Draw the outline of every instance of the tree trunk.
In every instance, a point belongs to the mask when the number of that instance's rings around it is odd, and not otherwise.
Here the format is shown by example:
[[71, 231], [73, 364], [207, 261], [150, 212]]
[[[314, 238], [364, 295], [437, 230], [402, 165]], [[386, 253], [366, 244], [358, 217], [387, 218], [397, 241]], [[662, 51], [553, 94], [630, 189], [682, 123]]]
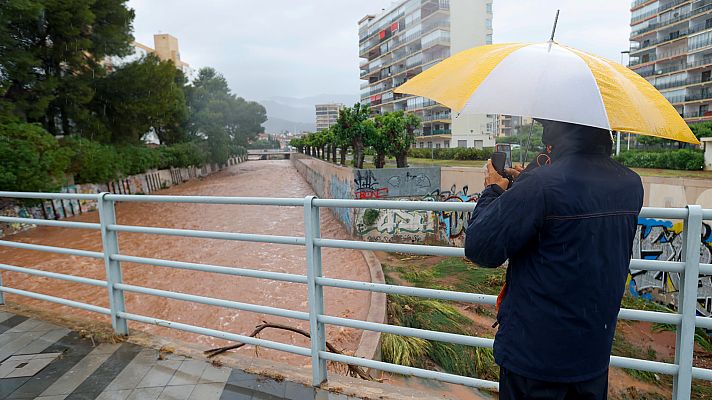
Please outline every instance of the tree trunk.
[[353, 164], [355, 168], [361, 169], [363, 168], [364, 154], [364, 148], [362, 140], [355, 140], [353, 144]]
[[346, 155], [348, 148], [349, 147], [341, 147], [340, 152], [340, 164], [343, 166], [347, 165], [346, 164]]
[[331, 158], [333, 163], [336, 163], [337, 151], [337, 147], [336, 145], [332, 145], [331, 148], [332, 154]]
[[385, 154], [380, 152], [376, 154], [374, 158], [374, 163], [376, 168], [384, 168], [385, 162]]
[[404, 168], [408, 167], [407, 158], [407, 153], [402, 153], [397, 155], [396, 154], [396, 159], [397, 167], [400, 168]]

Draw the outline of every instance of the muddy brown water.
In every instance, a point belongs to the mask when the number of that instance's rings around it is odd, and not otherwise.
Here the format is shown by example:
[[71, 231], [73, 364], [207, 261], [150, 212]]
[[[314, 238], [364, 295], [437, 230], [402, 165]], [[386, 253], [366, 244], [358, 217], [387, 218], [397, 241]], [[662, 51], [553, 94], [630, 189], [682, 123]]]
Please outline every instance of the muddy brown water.
[[[304, 236], [303, 207], [293, 207], [148, 203], [118, 203], [116, 207], [118, 224], [280, 235]], [[127, 233], [119, 233], [120, 254], [255, 269], [306, 275], [305, 247]], [[130, 284], [307, 312], [306, 285], [128, 263], [122, 263], [124, 282]], [[302, 197], [313, 194], [312, 189], [288, 161], [249, 161], [200, 180], [162, 190], [157, 194], [269, 197]], [[281, 323], [309, 330], [308, 322], [126, 292], [127, 312], [247, 335], [262, 321]], [[0, 263], [105, 280], [104, 261], [79, 257], [0, 247]], [[104, 288], [4, 271], [3, 282], [6, 286], [108, 307], [108, 296]], [[96, 231], [50, 227], [39, 227], [10, 237], [5, 240], [97, 251], [101, 251], [100, 234]], [[323, 249], [323, 275], [330, 277], [363, 281], [370, 281], [368, 267], [359, 251], [340, 249]], [[325, 310], [328, 315], [365, 320], [370, 298], [369, 292], [325, 288]], [[228, 343], [222, 340], [151, 325], [129, 322], [129, 328], [197, 343], [207, 348]], [[19, 296], [5, 294], [9, 301], [50, 309], [54, 312], [108, 321], [106, 316]], [[338, 347], [352, 353], [357, 347], [362, 331], [331, 326], [327, 328], [327, 339]], [[322, 236], [343, 239], [350, 237], [329, 211], [321, 212]], [[239, 352], [259, 352], [258, 356], [307, 366], [308, 358], [249, 346]], [[259, 337], [309, 348], [308, 340], [299, 335], [267, 329]], [[98, 212], [92, 212], [67, 220], [98, 222]]]

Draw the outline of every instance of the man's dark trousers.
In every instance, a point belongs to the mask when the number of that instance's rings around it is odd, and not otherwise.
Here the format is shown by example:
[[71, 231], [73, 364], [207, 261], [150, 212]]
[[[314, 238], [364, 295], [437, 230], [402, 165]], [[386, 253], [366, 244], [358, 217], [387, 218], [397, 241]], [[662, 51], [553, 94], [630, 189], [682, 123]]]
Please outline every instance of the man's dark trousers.
[[500, 372], [500, 383], [499, 400], [604, 400], [607, 398], [608, 384], [608, 371], [598, 377], [582, 382], [566, 383], [541, 381], [524, 377], [516, 374], [501, 367]]

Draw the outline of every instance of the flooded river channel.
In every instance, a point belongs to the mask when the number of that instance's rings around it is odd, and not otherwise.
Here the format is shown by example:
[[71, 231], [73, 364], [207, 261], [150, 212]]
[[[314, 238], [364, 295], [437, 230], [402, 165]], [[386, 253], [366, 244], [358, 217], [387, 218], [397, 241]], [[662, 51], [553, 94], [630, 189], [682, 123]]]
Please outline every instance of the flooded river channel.
[[[119, 203], [116, 207], [118, 224], [280, 235], [303, 235], [303, 207], [291, 207], [147, 203]], [[120, 233], [119, 244], [121, 254], [306, 275], [305, 247], [127, 233]], [[305, 285], [127, 263], [122, 263], [124, 282], [135, 285], [302, 311], [307, 311], [307, 291]], [[314, 192], [288, 161], [250, 161], [212, 175], [202, 180], [191, 181], [159, 192], [159, 194], [276, 197], [303, 197]], [[139, 294], [126, 293], [127, 312], [248, 335], [261, 321], [283, 323], [309, 330], [309, 321], [299, 321]], [[0, 247], [0, 262], [8, 264], [105, 280], [104, 261], [86, 258]], [[101, 306], [108, 307], [108, 295], [103, 288], [3, 271], [3, 282], [10, 287], [42, 293]], [[39, 227], [5, 239], [16, 241], [97, 251], [101, 251], [100, 233], [93, 231], [48, 227]], [[340, 249], [323, 249], [324, 276], [369, 281], [368, 267], [359, 251]], [[325, 288], [326, 314], [365, 320], [370, 297], [368, 292]], [[225, 344], [222, 340], [139, 323], [129, 322], [129, 328], [177, 338], [208, 347]], [[14, 295], [5, 295], [9, 301], [50, 309], [54, 312], [108, 321], [105, 316]], [[361, 331], [329, 326], [327, 339], [338, 347], [352, 352], [357, 347]], [[321, 214], [322, 237], [348, 238], [346, 231], [328, 211]], [[307, 339], [285, 332], [268, 330], [260, 334], [262, 338], [308, 347]], [[260, 348], [259, 356], [300, 365], [309, 363], [305, 358]], [[67, 220], [98, 222], [98, 212], [93, 212]], [[248, 346], [239, 352], [255, 352], [254, 348]]]

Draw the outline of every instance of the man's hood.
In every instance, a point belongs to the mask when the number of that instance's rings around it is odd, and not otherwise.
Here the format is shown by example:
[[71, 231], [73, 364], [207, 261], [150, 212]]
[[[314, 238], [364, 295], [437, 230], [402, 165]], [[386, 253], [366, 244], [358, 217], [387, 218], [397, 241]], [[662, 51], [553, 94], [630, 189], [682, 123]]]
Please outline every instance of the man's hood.
[[610, 155], [612, 152], [612, 137], [610, 131], [604, 129], [570, 123], [539, 119], [536, 120], [542, 124], [544, 129], [542, 140], [544, 144], [552, 146], [552, 158], [558, 158], [572, 154], [589, 154]]

